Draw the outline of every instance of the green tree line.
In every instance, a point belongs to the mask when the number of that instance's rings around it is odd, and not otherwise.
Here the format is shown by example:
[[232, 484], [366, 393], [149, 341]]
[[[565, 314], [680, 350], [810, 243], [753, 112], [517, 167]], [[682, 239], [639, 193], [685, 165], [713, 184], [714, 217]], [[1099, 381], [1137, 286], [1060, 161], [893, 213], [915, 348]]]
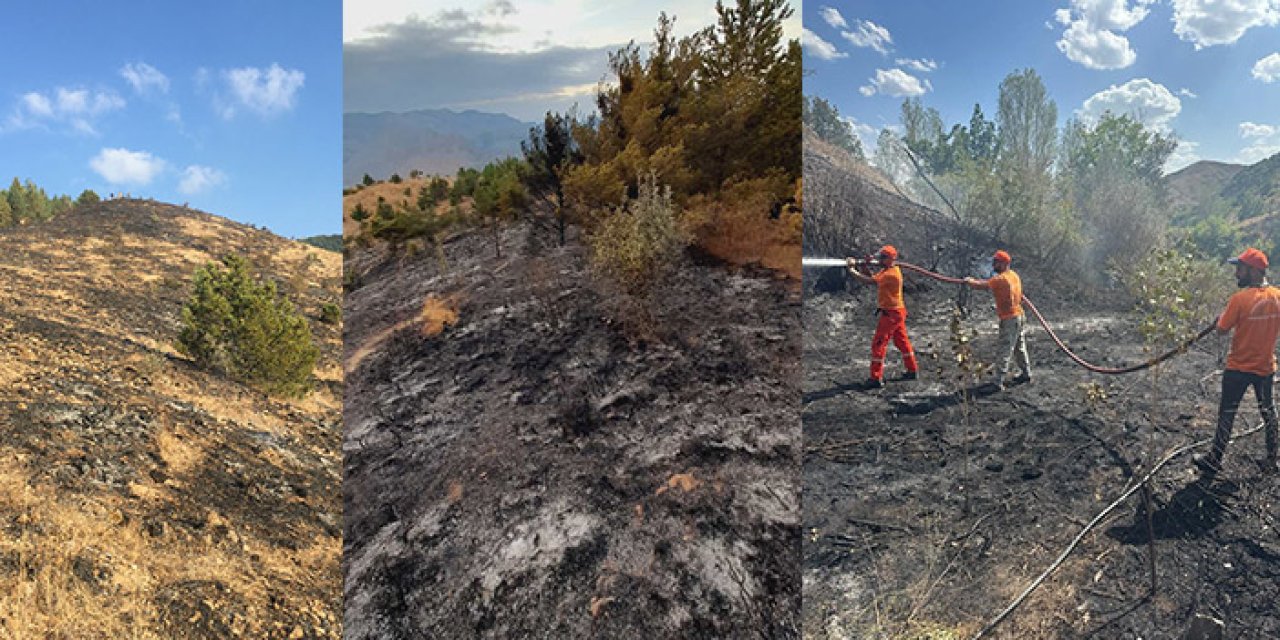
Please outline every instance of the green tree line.
[[[548, 211], [556, 220], [561, 244], [568, 224], [581, 225], [591, 236], [606, 228], [612, 219], [670, 208], [656, 215], [677, 217], [683, 228], [715, 228], [716, 216], [750, 198], [761, 219], [768, 219], [769, 205], [792, 199], [798, 191], [801, 169], [801, 49], [798, 40], [783, 41], [783, 22], [794, 13], [784, 0], [737, 0], [733, 4], [717, 3], [717, 22], [681, 39], [674, 36], [675, 17], [659, 14], [653, 45], [644, 50], [633, 43], [609, 55], [609, 76], [595, 95], [595, 113], [582, 118], [574, 108], [564, 113], [549, 112], [522, 145], [522, 156], [494, 161], [481, 168], [461, 168], [449, 181], [435, 177], [416, 197], [397, 206], [382, 200], [372, 212], [360, 206], [352, 214], [372, 236], [395, 242], [420, 237], [431, 238], [452, 224], [467, 224], [493, 230], [496, 252], [501, 253], [497, 230], [508, 221], [528, 211]], [[625, 224], [621, 228], [637, 229], [670, 228], [667, 224]], [[605, 253], [621, 255], [617, 230], [607, 233], [615, 249]], [[671, 237], [648, 242], [669, 251]], [[376, 184], [372, 177], [364, 176], [363, 185]]]
[[1163, 168], [1178, 143], [1171, 133], [1150, 128], [1131, 116], [1107, 112], [1095, 119], [1069, 118], [1061, 129], [1057, 126], [1059, 109], [1033, 68], [1010, 73], [1000, 84], [994, 120], [989, 118], [979, 104], [975, 104], [968, 122], [945, 126], [939, 112], [913, 97], [903, 101], [900, 114], [901, 133], [885, 128], [880, 134], [874, 161], [892, 179], [916, 197], [942, 211], [950, 212], [977, 234], [996, 242], [1019, 247], [1050, 267], [1065, 268], [1082, 275], [1101, 276], [1116, 261], [1132, 257], [1136, 248], [1161, 247], [1172, 238]]
[[29, 179], [23, 184], [15, 176], [8, 189], [0, 190], [0, 228], [46, 221], [69, 211], [77, 205], [97, 202], [101, 199], [94, 191], [85, 189], [74, 201], [69, 195], [48, 196], [47, 192]]

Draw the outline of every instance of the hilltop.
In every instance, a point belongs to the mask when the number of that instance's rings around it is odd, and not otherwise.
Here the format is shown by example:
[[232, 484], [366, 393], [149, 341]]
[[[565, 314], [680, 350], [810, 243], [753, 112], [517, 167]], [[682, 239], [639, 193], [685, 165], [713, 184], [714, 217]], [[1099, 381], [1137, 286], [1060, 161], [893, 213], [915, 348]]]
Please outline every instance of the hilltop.
[[1201, 161], [1166, 177], [1174, 222], [1193, 224], [1203, 217], [1217, 213], [1223, 214], [1250, 239], [1259, 236], [1267, 237], [1277, 232], [1277, 224], [1274, 218], [1280, 213], [1280, 154], [1276, 154], [1251, 165], [1239, 165], [1207, 161]]
[[528, 137], [532, 125], [503, 114], [485, 113], [472, 110], [457, 112], [445, 109], [431, 109], [406, 112], [346, 113], [343, 117], [343, 185], [355, 185], [365, 173], [379, 179], [397, 172], [405, 176], [414, 168], [429, 174], [451, 175], [461, 167], [475, 168], [497, 158], [520, 155], [520, 142]]
[[1169, 195], [1171, 209], [1176, 212], [1190, 212], [1201, 206], [1209, 203], [1214, 197], [1219, 195], [1227, 184], [1244, 169], [1245, 165], [1234, 164], [1207, 160], [1201, 160], [1165, 177]]
[[[341, 256], [207, 213], [148, 200], [118, 199], [78, 207], [48, 222], [6, 229], [0, 240], [0, 424], [9, 425], [0, 447], [0, 629], [15, 637], [336, 638], [341, 634], [340, 582], [340, 328], [318, 321], [322, 305], [340, 300]], [[315, 390], [301, 401], [278, 400], [198, 368], [177, 353], [173, 345], [194, 269], [231, 251], [246, 256], [306, 314], [321, 354]]]

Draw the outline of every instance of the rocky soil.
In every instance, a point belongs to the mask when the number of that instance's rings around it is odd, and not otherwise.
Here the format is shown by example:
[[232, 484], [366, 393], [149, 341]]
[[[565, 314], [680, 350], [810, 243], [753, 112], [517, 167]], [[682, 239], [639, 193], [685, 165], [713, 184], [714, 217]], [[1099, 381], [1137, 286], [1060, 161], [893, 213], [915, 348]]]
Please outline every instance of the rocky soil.
[[[321, 304], [339, 301], [341, 256], [195, 210], [150, 201], [119, 199], [84, 207], [45, 224], [5, 230], [0, 241], [0, 426], [0, 608], [0, 635], [8, 637], [338, 638], [341, 634], [339, 578], [341, 510], [339, 499], [340, 327], [319, 322]], [[232, 251], [248, 255], [308, 317], [322, 353], [314, 392], [300, 401], [278, 400], [197, 368], [174, 350], [180, 312], [195, 268]]]
[[502, 232], [503, 257], [495, 257], [491, 236], [466, 231], [445, 241], [443, 251], [393, 255], [378, 247], [354, 252], [347, 263], [353, 288], [346, 297], [345, 584], [347, 638], [568, 638], [572, 637], [791, 638], [799, 637], [799, 300], [797, 284], [758, 268], [730, 268], [690, 254], [645, 302], [624, 299], [591, 276], [580, 240], [556, 247], [553, 231], [522, 222]]

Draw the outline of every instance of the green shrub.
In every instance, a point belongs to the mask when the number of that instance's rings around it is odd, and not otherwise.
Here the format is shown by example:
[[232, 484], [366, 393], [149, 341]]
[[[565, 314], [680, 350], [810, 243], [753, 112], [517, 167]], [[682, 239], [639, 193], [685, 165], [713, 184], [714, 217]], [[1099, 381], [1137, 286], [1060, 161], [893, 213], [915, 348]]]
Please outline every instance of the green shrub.
[[1235, 288], [1233, 271], [1219, 260], [1207, 258], [1197, 252], [1191, 241], [1185, 240], [1168, 247], [1158, 248], [1115, 270], [1116, 276], [1136, 302], [1136, 310], [1141, 318], [1139, 329], [1149, 351], [1158, 352], [1181, 343], [1215, 320]]
[[275, 283], [255, 281], [246, 258], [229, 253], [220, 263], [210, 263], [196, 270], [193, 280], [193, 294], [182, 312], [182, 326], [176, 345], [179, 351], [202, 366], [268, 392], [301, 397], [309, 390], [309, 380], [319, 353], [312, 341], [308, 324], [288, 300], [278, 294]]
[[341, 307], [335, 303], [325, 303], [321, 306], [320, 321], [331, 325], [335, 325], [341, 322], [342, 312]]
[[364, 208], [362, 204], [357, 204], [350, 213], [352, 219], [358, 222], [362, 222], [370, 217], [370, 213]]
[[678, 224], [678, 213], [673, 202], [670, 188], [658, 185], [656, 174], [651, 173], [640, 181], [638, 197], [605, 217], [592, 238], [592, 263], [595, 268], [634, 295], [648, 292], [653, 282], [672, 266], [688, 241]]

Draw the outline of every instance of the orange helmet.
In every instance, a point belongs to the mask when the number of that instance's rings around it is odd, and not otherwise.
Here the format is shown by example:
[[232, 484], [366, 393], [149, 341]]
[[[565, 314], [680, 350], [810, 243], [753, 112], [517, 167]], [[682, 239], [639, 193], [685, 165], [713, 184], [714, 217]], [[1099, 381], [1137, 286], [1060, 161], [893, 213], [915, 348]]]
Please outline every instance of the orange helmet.
[[1244, 264], [1253, 268], [1264, 271], [1268, 268], [1269, 264], [1266, 254], [1259, 250], [1251, 247], [1247, 249], [1237, 257], [1228, 259], [1228, 262], [1232, 264]]
[[999, 263], [1007, 265], [1011, 263], [1011, 256], [1006, 252], [1002, 250], [997, 250], [994, 254], [992, 259], [994, 263]]
[[883, 264], [890, 264], [894, 262], [898, 255], [896, 248], [891, 245], [884, 245], [877, 254]]

